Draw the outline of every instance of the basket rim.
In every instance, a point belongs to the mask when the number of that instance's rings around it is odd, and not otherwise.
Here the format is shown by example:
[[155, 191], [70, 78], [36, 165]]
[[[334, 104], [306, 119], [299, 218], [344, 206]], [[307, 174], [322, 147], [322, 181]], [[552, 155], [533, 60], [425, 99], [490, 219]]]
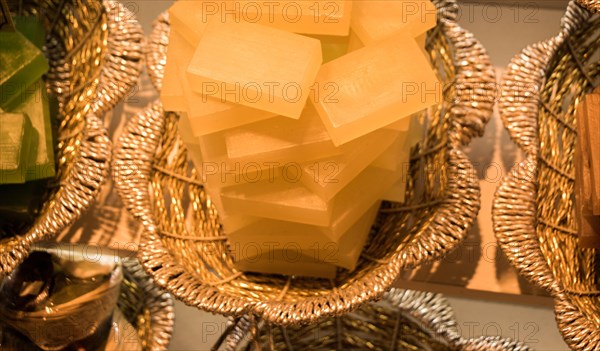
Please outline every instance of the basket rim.
[[[142, 49], [143, 33], [140, 25], [133, 14], [119, 2], [114, 0], [103, 0], [102, 4], [106, 12], [108, 24], [107, 56], [121, 57], [122, 61], [134, 68], [131, 74], [121, 74], [117, 67], [102, 65], [98, 88], [98, 93], [90, 111], [84, 118], [84, 126], [79, 155], [74, 159], [74, 164], [65, 184], [59, 188], [52, 199], [56, 203], [49, 210], [37, 218], [33, 226], [24, 234], [13, 236], [0, 241], [0, 280], [26, 258], [31, 248], [36, 242], [53, 237], [73, 223], [91, 205], [108, 175], [112, 144], [101, 118], [103, 114], [114, 107], [137, 82], [142, 69]], [[127, 56], [123, 56], [122, 46], [127, 46]], [[78, 197], [72, 205], [67, 198]], [[88, 179], [90, 174], [95, 174], [97, 179]]]
[[[449, 171], [454, 176], [449, 183], [456, 188], [467, 189], [465, 196], [449, 196], [437, 210], [433, 222], [444, 223], [443, 234], [430, 228], [399, 252], [395, 253], [393, 259], [374, 268], [367, 275], [373, 280], [369, 283], [364, 277], [342, 288], [333, 290], [326, 301], [323, 297], [311, 297], [296, 303], [265, 301], [251, 301], [240, 296], [221, 294], [216, 288], [203, 284], [177, 264], [162, 244], [155, 224], [149, 209], [149, 177], [154, 150], [158, 145], [158, 140], [147, 136], [160, 135], [165, 121], [159, 101], [149, 105], [144, 112], [133, 117], [118, 142], [112, 163], [112, 174], [117, 189], [126, 207], [144, 225], [138, 256], [146, 271], [155, 278], [156, 283], [187, 304], [210, 312], [228, 315], [257, 314], [276, 324], [304, 323], [328, 316], [337, 315], [354, 308], [364, 302], [378, 298], [390, 288], [402, 268], [412, 267], [441, 257], [460, 243], [475, 219], [479, 208], [479, 184], [471, 174], [472, 165], [461, 149], [475, 136], [481, 135], [492, 113], [493, 102], [486, 103], [493, 92], [495, 73], [484, 48], [469, 32], [459, 27], [454, 19], [457, 6], [454, 0], [438, 0], [437, 4], [441, 15], [438, 28], [442, 30], [456, 51], [455, 59], [462, 64], [455, 64], [458, 85], [449, 134], [451, 139], [447, 144], [450, 164]], [[301, 305], [310, 310], [324, 304], [328, 305], [325, 310], [302, 316], [291, 316], [284, 311], [288, 306], [298, 310]], [[148, 148], [131, 150], [124, 145], [133, 145], [143, 135]], [[456, 206], [462, 206], [467, 214], [454, 221], [447, 220], [456, 216]], [[132, 162], [139, 168], [134, 172], [140, 176], [134, 179], [126, 175], [131, 172]], [[482, 73], [483, 77], [480, 82], [473, 82], [473, 72]], [[347, 291], [355, 291], [356, 300], [348, 297]], [[482, 60], [475, 63], [468, 59], [476, 56]], [[183, 287], [185, 282], [192, 282], [189, 287]], [[228, 303], [225, 299], [230, 299], [237, 303]], [[477, 99], [478, 105], [474, 104], [471, 99]], [[474, 97], [473, 91], [480, 93]], [[473, 88], [475, 83], [479, 90]], [[148, 39], [149, 44], [155, 41]]]
[[174, 300], [171, 294], [160, 289], [154, 282], [152, 278], [147, 275], [137, 259], [133, 258], [122, 259], [124, 280], [131, 281], [138, 285], [142, 293], [140, 297], [144, 305], [150, 312], [150, 327], [152, 331], [152, 337], [146, 347], [149, 350], [167, 350], [170, 342], [174, 327], [175, 313]]
[[[464, 337], [459, 333], [457, 319], [454, 310], [445, 296], [438, 293], [392, 288], [382, 296], [382, 300], [405, 317], [411, 320], [432, 334], [434, 338], [440, 338], [447, 343], [450, 348], [459, 350], [486, 351], [491, 349], [499, 351], [527, 351], [531, 349], [524, 343], [508, 338], [497, 336]], [[219, 351], [233, 351], [238, 350], [257, 333], [257, 321], [243, 317], [238, 320], [230, 320], [230, 326], [212, 348]]]
[[[600, 328], [592, 323], [574, 303], [552, 271], [543, 253], [535, 230], [537, 221], [535, 195], [537, 191], [535, 180], [537, 176], [539, 144], [537, 122], [541, 89], [547, 74], [547, 67], [559, 48], [565, 41], [592, 13], [582, 7], [581, 1], [571, 0], [561, 23], [562, 31], [550, 39], [529, 45], [512, 59], [503, 78], [502, 84], [503, 92], [499, 103], [501, 119], [511, 138], [525, 154], [525, 160], [514, 166], [509, 173], [501, 182], [494, 196], [492, 215], [495, 235], [502, 250], [519, 273], [535, 285], [548, 291], [554, 299], [556, 320], [563, 337], [570, 347], [577, 350], [591, 350], [600, 346]], [[530, 84], [529, 94], [516, 94], [521, 90], [518, 84]], [[517, 108], [521, 104], [529, 106], [526, 110]], [[588, 337], [595, 334], [599, 337]], [[515, 206], [519, 200], [519, 207]], [[527, 203], [523, 204], [523, 198]]]

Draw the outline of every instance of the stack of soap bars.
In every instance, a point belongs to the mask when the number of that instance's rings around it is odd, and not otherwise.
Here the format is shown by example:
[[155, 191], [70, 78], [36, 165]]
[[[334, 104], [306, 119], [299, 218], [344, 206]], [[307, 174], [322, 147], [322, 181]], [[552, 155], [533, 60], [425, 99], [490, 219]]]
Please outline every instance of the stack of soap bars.
[[354, 270], [382, 200], [403, 201], [410, 149], [422, 138], [423, 130], [419, 112], [441, 101], [441, 85], [424, 52], [424, 34], [436, 25], [436, 10], [429, 1], [226, 1], [206, 1], [178, 1], [169, 10], [171, 29], [161, 99], [165, 110], [180, 112], [179, 132], [218, 212], [237, 266], [243, 271], [323, 277], [334, 277], [338, 268]]
[[[42, 51], [45, 35], [44, 29], [37, 18], [29, 16], [17, 16], [14, 20], [9, 16], [0, 30], [0, 236], [7, 230], [9, 221], [18, 221], [31, 212], [33, 207], [33, 199], [38, 180], [52, 177], [55, 173], [54, 153], [51, 118], [45, 86], [42, 76], [48, 71], [48, 64]], [[2, 14], [9, 12], [3, 7]]]

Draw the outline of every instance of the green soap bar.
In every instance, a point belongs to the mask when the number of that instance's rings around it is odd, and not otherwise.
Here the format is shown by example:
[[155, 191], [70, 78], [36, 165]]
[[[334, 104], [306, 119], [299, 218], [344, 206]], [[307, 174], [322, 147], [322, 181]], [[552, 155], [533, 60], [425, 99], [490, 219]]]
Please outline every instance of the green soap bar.
[[20, 95], [21, 90], [26, 88], [38, 80], [49, 68], [48, 63], [42, 52], [22, 34], [18, 32], [0, 32], [0, 109], [9, 110], [7, 107], [11, 101]]
[[14, 16], [13, 19], [17, 30], [39, 49], [42, 50], [45, 43], [45, 38], [46, 34], [43, 25], [36, 16]]
[[37, 133], [33, 128], [29, 119], [25, 113], [6, 113], [4, 112], [0, 114], [0, 184], [18, 184], [26, 182], [26, 175], [29, 165], [30, 154], [37, 146]]
[[22, 96], [18, 101], [22, 101], [21, 103], [11, 108], [10, 111], [26, 113], [30, 118], [33, 128], [37, 131], [38, 137], [38, 143], [35, 153], [30, 154], [29, 161], [29, 166], [27, 170], [26, 179], [28, 181], [48, 178], [55, 176], [55, 166], [52, 118], [49, 107], [49, 101], [44, 82], [39, 80], [21, 92]]

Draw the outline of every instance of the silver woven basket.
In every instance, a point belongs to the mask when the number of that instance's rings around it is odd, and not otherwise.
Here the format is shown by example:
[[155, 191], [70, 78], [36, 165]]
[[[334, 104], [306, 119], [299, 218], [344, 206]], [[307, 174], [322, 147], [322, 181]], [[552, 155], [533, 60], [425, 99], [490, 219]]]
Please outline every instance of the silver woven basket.
[[49, 61], [50, 69], [46, 76], [47, 89], [58, 98], [58, 145], [55, 155], [57, 166], [57, 175], [49, 183], [45, 196], [46, 201], [36, 216], [33, 226], [23, 233], [12, 233], [0, 241], [0, 280], [25, 258], [33, 244], [37, 241], [50, 238], [63, 230], [77, 219], [93, 200], [107, 175], [111, 153], [111, 143], [101, 119], [104, 113], [112, 108], [136, 83], [142, 68], [142, 51], [143, 33], [133, 14], [116, 1], [84, 0], [22, 0], [20, 5], [22, 13], [40, 18], [48, 34], [44, 48], [45, 54]]
[[453, 309], [443, 295], [426, 292], [419, 292], [394, 288], [385, 294], [381, 302], [363, 305], [355, 311], [343, 316], [324, 320], [315, 325], [290, 327], [270, 325], [247, 317], [229, 321], [228, 327], [212, 349], [216, 351], [261, 350], [277, 351], [308, 350], [421, 350], [510, 351], [529, 351], [529, 347], [520, 342], [498, 337], [482, 337], [464, 338], [459, 333]]
[[[355, 271], [351, 272], [340, 270], [334, 280], [305, 279], [298, 277], [245, 273], [235, 269], [217, 214], [188, 160], [186, 151], [177, 131], [178, 114], [163, 111], [159, 102], [153, 103], [142, 113], [131, 119], [116, 147], [113, 162], [113, 178], [125, 205], [144, 226], [138, 257], [146, 270], [158, 284], [189, 305], [211, 312], [232, 316], [252, 314], [277, 324], [311, 323], [325, 317], [343, 314], [370, 300], [379, 298], [393, 284], [401, 269], [416, 266], [441, 257], [460, 244], [474, 220], [479, 209], [479, 187], [472, 173], [472, 166], [461, 148], [474, 137], [482, 134], [493, 107], [494, 72], [484, 49], [472, 35], [457, 25], [458, 5], [453, 1], [435, 1], [439, 15], [438, 26], [428, 34], [427, 49], [441, 80], [445, 83], [444, 100], [428, 117], [428, 137], [413, 150], [406, 204], [385, 203]], [[162, 79], [169, 27], [167, 14], [163, 14], [155, 22], [154, 30], [148, 41], [147, 63], [151, 77], [159, 90]], [[437, 167], [438, 175], [427, 176], [423, 171], [427, 167]]]
[[500, 105], [502, 119], [512, 138], [526, 154], [526, 160], [515, 166], [503, 180], [495, 195], [493, 210], [494, 229], [501, 248], [518, 271], [538, 286], [547, 289], [555, 299], [555, 312], [559, 328], [567, 344], [574, 350], [600, 350], [600, 256], [598, 250], [580, 248], [575, 210], [574, 189], [574, 148], [577, 137], [575, 111], [583, 96], [600, 82], [600, 63], [597, 56], [600, 52], [600, 17], [572, 0], [562, 20], [562, 31], [554, 37], [528, 47], [513, 59], [504, 77]]

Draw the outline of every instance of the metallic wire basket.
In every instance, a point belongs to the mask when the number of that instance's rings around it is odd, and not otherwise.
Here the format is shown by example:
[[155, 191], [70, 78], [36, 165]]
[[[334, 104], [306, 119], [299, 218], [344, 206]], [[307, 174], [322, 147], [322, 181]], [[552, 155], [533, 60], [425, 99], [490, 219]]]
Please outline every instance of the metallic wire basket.
[[[413, 149], [406, 204], [388, 203], [383, 205], [355, 272], [339, 270], [336, 278], [331, 280], [309, 279], [287, 276], [244, 273], [235, 269], [217, 214], [187, 157], [186, 151], [177, 132], [178, 114], [163, 111], [159, 102], [153, 103], [142, 113], [132, 118], [116, 148], [113, 163], [113, 176], [118, 190], [126, 206], [145, 226], [138, 256], [143, 266], [158, 284], [189, 305], [212, 312], [230, 316], [255, 315], [272, 323], [285, 325], [314, 322], [321, 318], [344, 314], [367, 301], [378, 298], [391, 287], [400, 270], [439, 258], [460, 244], [474, 220], [479, 209], [479, 188], [470, 163], [462, 149], [474, 136], [481, 135], [492, 110], [493, 100], [494, 72], [484, 49], [472, 35], [459, 27], [455, 21], [459, 9], [454, 1], [435, 1], [439, 11], [439, 24], [429, 35], [427, 48], [432, 61], [445, 86], [443, 103], [428, 116], [428, 134], [425, 141]], [[154, 31], [149, 39], [148, 66], [155, 83], [160, 88], [169, 28], [167, 15], [163, 15], [156, 22]]]
[[600, 0], [577, 0], [578, 3], [583, 6], [594, 12], [600, 12]]
[[101, 118], [105, 112], [112, 108], [136, 83], [142, 68], [142, 53], [143, 33], [133, 14], [116, 1], [82, 0], [20, 0], [13, 9], [16, 13], [18, 5], [23, 13], [39, 17], [46, 29], [47, 37], [44, 49], [51, 68], [46, 76], [47, 89], [58, 98], [56, 161], [58, 170], [54, 179], [50, 182], [45, 195], [46, 201], [37, 216], [33, 226], [23, 233], [17, 233], [0, 240], [0, 278], [8, 273], [25, 258], [34, 242], [52, 237], [74, 222], [93, 200], [107, 175], [111, 153], [111, 144]]
[[[117, 349], [110, 348], [110, 351], [129, 350], [133, 349], [147, 351], [154, 351], [167, 350], [174, 324], [174, 304], [171, 295], [162, 291], [154, 285], [152, 279], [146, 275], [136, 259], [127, 259], [122, 261], [122, 280], [117, 303], [118, 308], [130, 327], [128, 327], [116, 318], [113, 318], [113, 324], [118, 323], [118, 332], [108, 336], [116, 339], [109, 345], [116, 345]], [[0, 342], [4, 340], [3, 350], [12, 351], [40, 351], [32, 343], [23, 341], [22, 337], [16, 337], [11, 334], [2, 337], [0, 332]], [[77, 324], [85, 324], [85, 319], [81, 316], [76, 317]], [[118, 269], [118, 274], [121, 275], [121, 269]]]
[[124, 279], [121, 288], [120, 297], [117, 303], [118, 307], [123, 313], [126, 318], [137, 331], [138, 337], [141, 342], [141, 347], [143, 351], [156, 351], [167, 350], [173, 330], [174, 320], [174, 302], [172, 296], [165, 292], [155, 285], [151, 277], [146, 274], [137, 259], [126, 259], [122, 261], [124, 269], [123, 273]]
[[493, 208], [494, 229], [501, 247], [515, 267], [535, 284], [548, 290], [556, 299], [555, 310], [559, 327], [567, 343], [575, 350], [600, 350], [600, 256], [597, 250], [580, 248], [574, 202], [574, 151], [577, 137], [575, 111], [582, 97], [600, 83], [600, 16], [595, 15], [572, 0], [562, 21], [562, 32], [551, 39], [529, 46], [513, 59], [504, 78], [500, 105], [502, 119], [512, 138], [527, 155], [526, 160], [515, 166], [497, 190]]
[[252, 350], [286, 351], [297, 350], [425, 350], [438, 351], [447, 350], [490, 351], [528, 351], [529, 347], [519, 342], [498, 337], [481, 337], [468, 339], [461, 336], [458, 330], [454, 312], [446, 299], [440, 294], [397, 289], [391, 289], [384, 297], [382, 301], [377, 303], [365, 304], [356, 310], [344, 316], [326, 319], [314, 325], [285, 327], [261, 323], [250, 317], [245, 317], [230, 321], [228, 327], [212, 350], [221, 351]]

